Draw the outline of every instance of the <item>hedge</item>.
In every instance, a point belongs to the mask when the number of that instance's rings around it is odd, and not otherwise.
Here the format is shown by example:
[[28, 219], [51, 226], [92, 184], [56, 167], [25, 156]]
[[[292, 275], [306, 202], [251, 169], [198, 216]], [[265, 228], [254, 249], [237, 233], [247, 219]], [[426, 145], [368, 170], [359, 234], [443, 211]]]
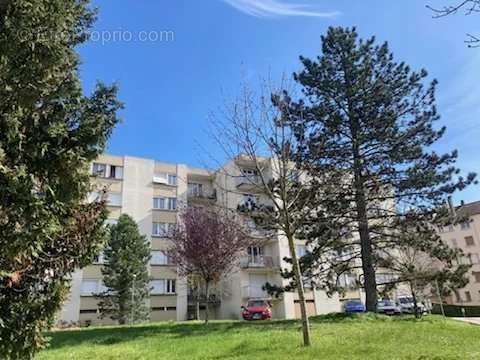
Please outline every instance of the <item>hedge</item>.
[[[446, 316], [451, 317], [480, 317], [480, 306], [463, 306], [455, 305], [443, 304], [444, 311]], [[432, 303], [432, 314], [442, 314], [440, 304]], [[464, 315], [462, 309], [466, 310]]]

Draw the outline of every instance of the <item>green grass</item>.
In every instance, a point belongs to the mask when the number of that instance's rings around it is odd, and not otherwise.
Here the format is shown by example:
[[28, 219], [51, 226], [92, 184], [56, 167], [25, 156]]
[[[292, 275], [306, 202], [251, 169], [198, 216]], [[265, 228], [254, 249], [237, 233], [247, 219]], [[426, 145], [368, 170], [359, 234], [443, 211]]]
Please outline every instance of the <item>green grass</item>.
[[392, 318], [374, 315], [352, 316], [336, 315], [312, 318], [311, 323], [313, 344], [309, 349], [301, 347], [301, 330], [300, 323], [295, 321], [276, 321], [251, 323], [226, 321], [213, 322], [207, 326], [200, 323], [162, 323], [131, 327], [110, 327], [50, 332], [51, 346], [39, 354], [39, 360], [130, 359], [212, 359], [243, 359], [247, 360], [268, 359], [282, 360], [311, 359], [346, 359], [350, 360], [399, 359], [417, 360], [480, 359], [480, 327], [434, 316], [429, 316], [419, 320], [411, 318]]

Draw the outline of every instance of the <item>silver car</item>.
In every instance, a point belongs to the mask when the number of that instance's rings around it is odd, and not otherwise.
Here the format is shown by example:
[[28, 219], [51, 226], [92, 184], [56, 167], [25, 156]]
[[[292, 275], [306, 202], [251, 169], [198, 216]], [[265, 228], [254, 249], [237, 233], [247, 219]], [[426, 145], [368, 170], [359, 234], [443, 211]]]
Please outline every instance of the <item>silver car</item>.
[[[399, 297], [398, 300], [402, 313], [410, 314], [414, 314], [414, 301], [413, 297], [410, 297], [406, 296], [404, 297]], [[417, 303], [417, 307], [420, 314], [422, 314], [426, 313], [426, 309], [424, 305], [422, 303], [418, 302]]]
[[382, 300], [384, 301], [379, 301], [377, 307], [377, 312], [382, 314], [391, 315], [399, 315], [403, 313], [399, 304], [393, 301], [389, 300]]

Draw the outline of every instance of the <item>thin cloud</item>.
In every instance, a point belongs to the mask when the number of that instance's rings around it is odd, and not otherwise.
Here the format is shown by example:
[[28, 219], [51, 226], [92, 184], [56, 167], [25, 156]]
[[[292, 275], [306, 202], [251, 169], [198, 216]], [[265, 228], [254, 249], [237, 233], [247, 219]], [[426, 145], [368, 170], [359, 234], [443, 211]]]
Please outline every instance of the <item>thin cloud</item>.
[[228, 4], [240, 11], [251, 16], [263, 18], [267, 17], [292, 16], [315, 17], [331, 18], [339, 15], [340, 13], [336, 11], [328, 12], [322, 11], [310, 5], [302, 4], [295, 4], [281, 0], [223, 0]]

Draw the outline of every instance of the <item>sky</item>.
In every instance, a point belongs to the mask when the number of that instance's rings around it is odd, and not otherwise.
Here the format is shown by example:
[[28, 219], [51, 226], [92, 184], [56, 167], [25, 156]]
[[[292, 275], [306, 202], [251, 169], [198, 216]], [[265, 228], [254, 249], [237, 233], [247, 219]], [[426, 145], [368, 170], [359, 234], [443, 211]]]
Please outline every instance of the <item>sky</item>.
[[[242, 80], [255, 80], [268, 76], [274, 80], [302, 69], [298, 59], [300, 55], [313, 58], [320, 55], [320, 38], [330, 26], [355, 26], [362, 38], [375, 36], [378, 42], [388, 41], [397, 61], [404, 61], [414, 69], [427, 68], [431, 79], [438, 79], [437, 102], [441, 118], [437, 126], [447, 126], [447, 133], [438, 145], [438, 151], [459, 150], [459, 167], [466, 172], [480, 172], [480, 49], [469, 49], [464, 42], [467, 33], [480, 34], [480, 15], [465, 16], [462, 12], [447, 18], [435, 19], [425, 5], [433, 4], [439, 7], [457, 2], [454, 0], [409, 0], [395, 1], [373, 0], [144, 0], [93, 0], [93, 5], [99, 8], [99, 17], [92, 30], [91, 41], [79, 49], [82, 60], [81, 76], [86, 94], [91, 92], [97, 81], [119, 84], [119, 98], [126, 105], [120, 114], [122, 121], [109, 141], [108, 153], [151, 158], [161, 161], [199, 166], [211, 165], [211, 158], [220, 158], [224, 154], [212, 142], [207, 132], [209, 114], [219, 111], [225, 101], [236, 96]], [[455, 196], [456, 202], [480, 200], [480, 186], [474, 186]]]

